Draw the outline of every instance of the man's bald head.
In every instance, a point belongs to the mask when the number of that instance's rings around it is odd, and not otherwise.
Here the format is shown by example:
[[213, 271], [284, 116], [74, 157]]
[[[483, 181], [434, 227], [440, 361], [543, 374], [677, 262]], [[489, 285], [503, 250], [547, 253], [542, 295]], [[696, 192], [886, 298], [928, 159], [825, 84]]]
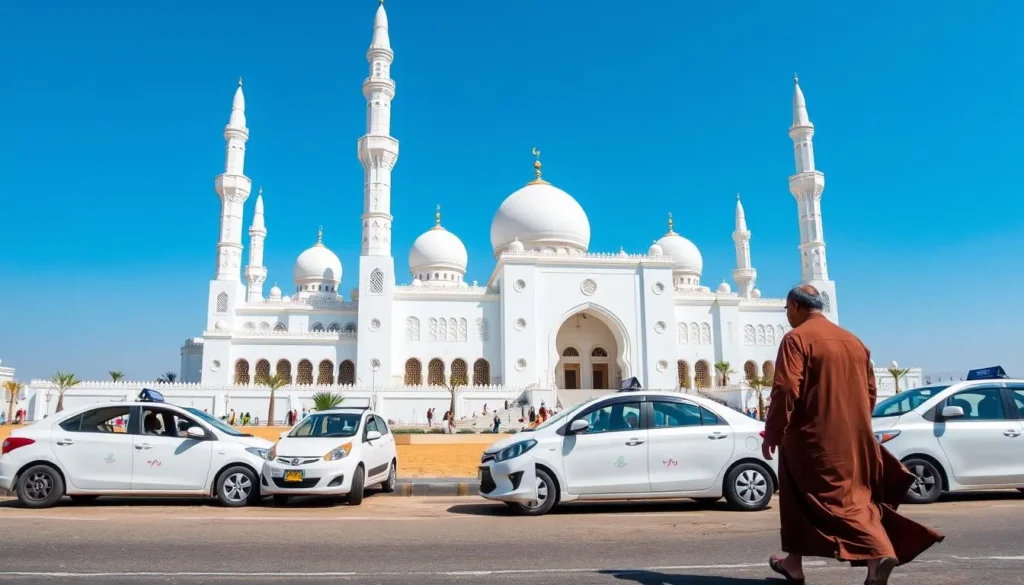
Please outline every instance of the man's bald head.
[[806, 321], [811, 314], [818, 313], [822, 311], [824, 307], [824, 302], [818, 290], [814, 287], [808, 284], [804, 284], [791, 289], [786, 298], [786, 309], [787, 317], [792, 327], [796, 327]]

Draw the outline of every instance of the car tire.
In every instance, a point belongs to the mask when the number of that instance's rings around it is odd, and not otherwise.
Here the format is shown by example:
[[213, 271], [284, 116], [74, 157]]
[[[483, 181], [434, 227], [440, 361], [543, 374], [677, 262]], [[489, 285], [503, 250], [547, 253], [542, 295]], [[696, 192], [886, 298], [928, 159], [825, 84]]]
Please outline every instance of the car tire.
[[393, 460], [390, 465], [390, 469], [388, 477], [381, 485], [382, 491], [385, 493], [392, 493], [396, 491], [397, 481], [397, 464], [396, 460]]
[[288, 504], [290, 498], [289, 495], [283, 494], [273, 494], [272, 501], [274, 506], [284, 506]]
[[232, 466], [221, 473], [217, 481], [215, 495], [220, 504], [227, 507], [240, 507], [251, 503], [254, 499], [259, 497], [259, 482], [252, 470], [243, 466]]
[[36, 509], [53, 507], [64, 496], [65, 486], [63, 479], [57, 469], [49, 465], [39, 464], [29, 468], [19, 475], [15, 491], [17, 497], [22, 506]]
[[906, 494], [905, 501], [912, 504], [930, 504], [938, 500], [942, 493], [942, 481], [941, 474], [936, 465], [927, 459], [911, 457], [901, 462], [917, 478]]
[[95, 501], [99, 496], [97, 495], [71, 495], [70, 498], [73, 504], [87, 504]]
[[723, 491], [727, 501], [733, 509], [744, 511], [758, 511], [767, 507], [774, 493], [774, 484], [770, 472], [765, 468], [755, 463], [743, 463], [732, 468], [726, 476]]
[[559, 496], [557, 485], [548, 473], [541, 469], [536, 469], [535, 476], [536, 474], [538, 500], [529, 505], [520, 503], [516, 503], [514, 506], [520, 514], [530, 516], [540, 516], [549, 512], [556, 504]]
[[350, 491], [347, 496], [346, 500], [349, 505], [356, 506], [360, 506], [364, 498], [365, 476], [365, 471], [361, 463], [356, 469], [353, 477]]

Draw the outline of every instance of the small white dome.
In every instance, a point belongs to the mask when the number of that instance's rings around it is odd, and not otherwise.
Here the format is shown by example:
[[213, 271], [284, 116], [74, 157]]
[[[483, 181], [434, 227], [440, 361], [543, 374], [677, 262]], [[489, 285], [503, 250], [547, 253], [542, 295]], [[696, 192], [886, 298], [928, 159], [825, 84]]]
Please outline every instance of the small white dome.
[[417, 287], [422, 287], [423, 285], [422, 281], [418, 278], [414, 278], [412, 282], [412, 286]]
[[621, 258], [625, 258], [629, 256], [628, 255], [625, 251], [623, 247], [620, 247], [620, 250], [617, 255]]
[[508, 247], [508, 251], [515, 252], [521, 252], [525, 251], [525, 247], [522, 242], [520, 242], [517, 237], [510, 243]]
[[650, 247], [648, 251], [648, 255], [653, 256], [660, 256], [664, 255], [664, 251], [662, 247], [655, 241]]
[[730, 286], [727, 282], [723, 281], [717, 288], [717, 293], [728, 294], [732, 292]]
[[540, 178], [540, 162], [536, 161], [536, 179], [512, 194], [503, 201], [492, 221], [491, 230], [491, 242], [496, 256], [506, 249], [517, 239], [528, 249], [563, 248], [584, 252], [588, 249], [591, 233], [589, 219], [580, 204], [569, 194]]
[[468, 261], [468, 254], [466, 248], [460, 239], [440, 225], [440, 214], [438, 213], [437, 225], [421, 235], [415, 240], [409, 253], [409, 267], [414, 276], [417, 272], [433, 270], [453, 271], [464, 276]]
[[280, 299], [282, 296], [282, 291], [276, 284], [270, 289], [269, 296], [272, 299]]
[[282, 297], [282, 301], [286, 303], [291, 302], [291, 297], [290, 295], [286, 295]]
[[661, 247], [666, 255], [671, 256], [674, 261], [674, 271], [681, 271], [700, 275], [703, 267], [703, 261], [702, 256], [698, 248], [689, 240], [671, 231], [657, 241], [657, 245]]
[[760, 298], [761, 296], [761, 291], [756, 288], [751, 291], [751, 294], [752, 298]]
[[309, 285], [326, 285], [336, 287], [342, 281], [342, 265], [340, 259], [322, 243], [322, 232], [319, 233], [317, 243], [300, 254], [294, 265], [294, 278], [296, 286]]

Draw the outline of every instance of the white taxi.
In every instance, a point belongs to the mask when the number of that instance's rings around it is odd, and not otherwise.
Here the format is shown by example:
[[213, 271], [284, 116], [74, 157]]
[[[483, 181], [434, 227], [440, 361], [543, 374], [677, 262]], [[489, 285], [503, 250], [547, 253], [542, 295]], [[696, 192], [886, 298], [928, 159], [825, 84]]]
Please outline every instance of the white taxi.
[[876, 438], [918, 478], [906, 496], [910, 503], [932, 503], [944, 492], [1017, 488], [1024, 492], [1024, 380], [1009, 379], [1001, 367], [970, 370], [966, 381], [918, 388], [897, 394], [877, 404], [873, 412], [873, 426]]
[[104, 403], [62, 412], [28, 426], [15, 429], [0, 447], [0, 492], [13, 490], [22, 505], [34, 508], [52, 507], [66, 494], [74, 501], [90, 500], [100, 496], [214, 496], [225, 506], [242, 506], [260, 499], [259, 473], [271, 443], [241, 432], [200, 410], [166, 404], [161, 393], [147, 389], [142, 391], [137, 402]]
[[282, 434], [281, 440], [270, 449], [267, 460], [263, 463], [262, 488], [264, 493], [272, 494], [275, 505], [284, 505], [292, 495], [346, 496], [348, 504], [357, 505], [362, 503], [365, 487], [380, 483], [384, 492], [394, 492], [396, 485], [397, 457], [394, 437], [383, 418], [364, 407], [349, 407], [316, 412], [309, 415], [288, 432]]
[[531, 431], [522, 432], [494, 444], [484, 452], [479, 470], [481, 496], [506, 503], [526, 515], [542, 515], [559, 503], [577, 500], [630, 500], [688, 498], [711, 503], [724, 496], [735, 510], [759, 510], [768, 506], [777, 484], [777, 463], [763, 459], [761, 449], [763, 424], [723, 405], [701, 397], [673, 392], [641, 391], [635, 379], [623, 383], [626, 389], [613, 395], [597, 398], [563, 411]]

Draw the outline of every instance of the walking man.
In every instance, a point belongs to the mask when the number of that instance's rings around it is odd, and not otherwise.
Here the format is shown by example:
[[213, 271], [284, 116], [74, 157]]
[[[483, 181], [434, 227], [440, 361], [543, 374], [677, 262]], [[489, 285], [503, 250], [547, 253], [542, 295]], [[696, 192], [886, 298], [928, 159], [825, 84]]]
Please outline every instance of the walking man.
[[779, 448], [779, 502], [782, 550], [789, 556], [770, 558], [770, 568], [795, 583], [804, 583], [803, 556], [834, 558], [868, 568], [866, 585], [886, 585], [895, 566], [909, 562], [944, 536], [894, 512], [915, 477], [878, 443], [872, 432], [871, 415], [878, 392], [868, 350], [857, 337], [836, 325], [822, 314], [823, 301], [815, 287], [805, 285], [792, 289], [786, 299], [786, 315], [793, 329], [782, 338], [776, 363], [762, 451], [767, 459]]

